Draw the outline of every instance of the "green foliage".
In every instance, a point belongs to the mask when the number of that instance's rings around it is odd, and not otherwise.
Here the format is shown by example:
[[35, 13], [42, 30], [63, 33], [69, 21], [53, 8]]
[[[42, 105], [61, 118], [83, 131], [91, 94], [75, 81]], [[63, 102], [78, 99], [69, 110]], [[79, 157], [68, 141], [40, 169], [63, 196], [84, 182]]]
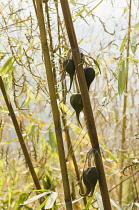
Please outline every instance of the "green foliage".
[[14, 59], [11, 55], [11, 57], [9, 57], [3, 66], [0, 71], [0, 75], [2, 76], [3, 75], [4, 77], [5, 74], [9, 74], [7, 75], [10, 76], [12, 72], [13, 62], [14, 64]]
[[15, 210], [19, 210], [21, 208], [20, 204], [24, 202], [28, 196], [28, 193], [22, 193], [22, 195], [21, 193], [17, 199], [16, 199], [13, 209]]
[[118, 93], [121, 94], [123, 93], [125, 88], [127, 77], [127, 69], [126, 62], [127, 61], [123, 60], [121, 62], [121, 68], [118, 75]]
[[51, 148], [52, 152], [53, 151], [57, 150], [56, 137], [55, 133], [50, 129], [49, 132], [49, 144]]

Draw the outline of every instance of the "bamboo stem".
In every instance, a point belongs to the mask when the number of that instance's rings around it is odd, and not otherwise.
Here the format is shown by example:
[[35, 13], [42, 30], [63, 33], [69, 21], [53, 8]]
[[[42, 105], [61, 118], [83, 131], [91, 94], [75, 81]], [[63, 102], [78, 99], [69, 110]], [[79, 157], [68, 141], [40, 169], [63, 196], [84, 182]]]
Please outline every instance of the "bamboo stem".
[[[61, 109], [62, 115], [62, 120], [64, 128], [66, 138], [68, 147], [68, 151], [69, 149], [71, 153], [71, 158], [73, 162], [74, 166], [77, 179], [77, 181], [79, 182], [80, 190], [81, 188], [81, 193], [83, 194], [85, 193], [84, 190], [82, 182], [80, 182], [80, 175], [76, 159], [74, 153], [70, 137], [69, 133], [69, 129], [67, 125], [66, 119], [66, 115]], [[45, 8], [47, 16], [48, 31], [49, 35], [50, 45], [51, 51], [50, 49], [51, 53], [51, 57], [54, 58], [53, 42], [52, 39], [51, 28], [49, 12], [48, 7], [48, 2], [45, 2]], [[52, 62], [53, 72], [55, 86], [57, 84], [56, 77], [55, 66], [54, 62]], [[63, 93], [63, 97], [65, 100], [63, 101], [65, 104], [66, 97], [65, 96], [65, 91], [61, 92]], [[83, 199], [85, 205], [87, 203], [86, 200], [85, 196]], [[62, 83], [62, 90], [64, 90], [63, 80]], [[60, 33], [59, 29], [58, 32]], [[59, 37], [59, 34], [58, 35]]]
[[[77, 182], [79, 182], [79, 186], [81, 190], [82, 195], [83, 194], [85, 193], [82, 182], [80, 182], [81, 176], [80, 178], [80, 173], [78, 167], [78, 166], [74, 152], [71, 140], [69, 133], [69, 127], [67, 126], [66, 117], [65, 119], [64, 114], [62, 118], [62, 119], [64, 127], [65, 134], [67, 142], [68, 150], [69, 152], [70, 150], [70, 156], [72, 159], [75, 170], [76, 175], [77, 179]], [[85, 206], [87, 202], [86, 200], [86, 197], [84, 197], [83, 199]]]
[[62, 178], [64, 190], [65, 199], [66, 207], [67, 210], [72, 210], [72, 204], [71, 200], [69, 183], [67, 170], [66, 163], [64, 148], [63, 141], [61, 125], [60, 119], [60, 115], [56, 99], [56, 93], [54, 83], [54, 79], [53, 77], [51, 63], [49, 53], [48, 45], [47, 41], [46, 34], [44, 19], [43, 11], [42, 6], [42, 1], [40, 0], [36, 0], [37, 7], [38, 25], [39, 25], [41, 41], [44, 58], [44, 63], [45, 65], [47, 78], [49, 91], [50, 95], [51, 104], [53, 116], [54, 123], [56, 136], [58, 149], [60, 163]]
[[9, 113], [11, 117], [14, 127], [16, 132], [22, 149], [26, 162], [28, 166], [33, 179], [35, 185], [37, 190], [40, 190], [41, 188], [39, 181], [36, 174], [30, 158], [27, 148], [22, 135], [21, 132], [17, 119], [15, 114], [11, 103], [9, 102], [8, 97], [6, 93], [6, 92], [3, 81], [1, 75], [0, 78], [0, 87], [4, 98], [9, 111]]
[[[129, 61], [128, 56], [129, 58], [130, 41], [131, 25], [131, 16], [132, 4], [132, 0], [130, 0], [129, 7], [128, 25], [127, 40], [127, 47], [126, 62], [126, 66], [127, 74], [126, 79], [124, 99], [123, 106], [123, 113], [122, 130], [122, 135], [121, 150], [124, 150], [125, 148], [126, 129], [127, 120], [126, 118], [127, 102], [128, 94], [127, 96], [128, 88], [128, 77], [129, 65]], [[119, 188], [119, 202], [120, 206], [122, 204], [123, 190], [123, 184], [122, 182]], [[124, 159], [122, 158], [121, 157], [120, 164], [120, 168], [123, 168], [124, 163]], [[120, 183], [122, 180], [122, 175], [120, 178]]]
[[85, 77], [82, 64], [81, 63], [80, 53], [79, 50], [78, 46], [71, 16], [69, 7], [68, 2], [67, 0], [60, 0], [63, 13], [65, 21], [67, 31], [71, 47], [74, 61], [75, 63], [77, 74], [78, 79], [82, 97], [83, 103], [86, 119], [87, 124], [88, 132], [92, 146], [96, 152], [95, 153], [95, 162], [97, 169], [99, 173], [99, 183], [102, 196], [103, 203], [104, 207], [105, 210], [111, 210], [110, 200], [109, 197], [107, 185], [104, 170], [102, 160], [99, 147], [98, 138], [95, 125], [93, 114], [90, 101], [86, 83], [85, 81]]

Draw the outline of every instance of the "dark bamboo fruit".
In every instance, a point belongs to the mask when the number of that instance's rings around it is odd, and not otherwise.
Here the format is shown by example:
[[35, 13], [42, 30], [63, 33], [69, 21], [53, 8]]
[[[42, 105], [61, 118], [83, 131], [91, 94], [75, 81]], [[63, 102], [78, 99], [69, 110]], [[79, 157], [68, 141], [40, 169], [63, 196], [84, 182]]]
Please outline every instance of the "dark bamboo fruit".
[[84, 69], [85, 75], [86, 80], [88, 89], [89, 91], [89, 88], [95, 77], [95, 71], [92, 67], [88, 67]]
[[82, 176], [84, 185], [86, 186], [86, 193], [85, 194], [81, 194], [80, 192], [78, 193], [82, 196], [86, 196], [91, 192], [91, 188], [90, 184], [87, 179], [87, 176], [86, 175], [89, 169], [90, 168], [88, 168], [84, 170]]
[[81, 95], [80, 93], [75, 93], [71, 95], [70, 99], [70, 103], [74, 110], [75, 110], [77, 119], [81, 127], [82, 127], [82, 126], [79, 119], [79, 115], [80, 113], [83, 109], [83, 105]]
[[69, 74], [70, 78], [70, 84], [69, 91], [70, 91], [73, 80], [73, 78], [75, 71], [75, 65], [73, 59], [67, 59], [63, 61], [63, 67], [65, 71]]
[[96, 184], [98, 180], [98, 172], [96, 168], [97, 167], [88, 167], [87, 169], [83, 171], [83, 177], [82, 175], [83, 179], [83, 182], [86, 187], [86, 192], [87, 193], [83, 194], [80, 193], [81, 196], [86, 196], [90, 193], [91, 193], [89, 197], [91, 197], [93, 195]]

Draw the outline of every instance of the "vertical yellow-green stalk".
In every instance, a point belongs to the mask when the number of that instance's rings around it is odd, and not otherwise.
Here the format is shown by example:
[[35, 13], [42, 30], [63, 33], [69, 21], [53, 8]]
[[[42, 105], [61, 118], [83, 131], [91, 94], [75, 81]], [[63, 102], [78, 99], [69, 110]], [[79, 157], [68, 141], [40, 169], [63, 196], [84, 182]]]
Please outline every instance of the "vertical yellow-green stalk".
[[51, 104], [53, 116], [54, 123], [56, 136], [58, 149], [60, 163], [62, 178], [64, 191], [66, 207], [67, 210], [72, 210], [72, 205], [70, 191], [68, 176], [66, 164], [65, 154], [64, 149], [62, 133], [60, 118], [60, 115], [57, 103], [56, 97], [56, 93], [55, 89], [54, 80], [53, 76], [51, 63], [48, 46], [46, 35], [46, 32], [44, 18], [42, 5], [42, 1], [40, 0], [36, 0], [37, 17], [38, 21], [39, 28], [42, 47], [44, 59], [44, 63], [45, 65], [47, 78]]
[[[125, 146], [126, 130], [127, 120], [126, 115], [127, 105], [128, 93], [127, 95], [128, 91], [128, 78], [129, 62], [129, 58], [128, 60], [129, 56], [130, 42], [131, 24], [131, 16], [132, 4], [132, 0], [130, 0], [129, 5], [128, 22], [128, 26], [127, 39], [127, 43], [126, 60], [126, 70], [127, 72], [126, 77], [124, 94], [123, 107], [123, 113], [122, 130], [122, 135], [121, 150], [125, 150]], [[122, 204], [123, 190], [123, 183], [121, 183], [119, 190], [119, 202], [120, 206]], [[124, 164], [124, 160], [121, 156], [120, 161], [120, 168], [122, 169]], [[122, 175], [120, 178], [120, 181], [122, 181]]]

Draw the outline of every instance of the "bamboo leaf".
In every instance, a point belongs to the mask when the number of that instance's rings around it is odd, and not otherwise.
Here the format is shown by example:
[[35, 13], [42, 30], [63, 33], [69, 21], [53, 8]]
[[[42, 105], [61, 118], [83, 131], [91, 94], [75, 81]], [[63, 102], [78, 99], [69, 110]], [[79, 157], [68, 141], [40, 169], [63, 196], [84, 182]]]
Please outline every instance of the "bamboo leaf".
[[75, 7], [76, 5], [76, 4], [75, 0], [70, 0], [70, 3], [74, 5]]
[[44, 192], [38, 195], [34, 196], [23, 203], [19, 205], [25, 205], [35, 201], [44, 196], [47, 194], [50, 194], [52, 192], [50, 191], [46, 191], [48, 192]]
[[79, 11], [76, 15], [77, 16], [81, 15], [85, 10], [85, 6], [83, 9]]
[[36, 124], [37, 124], [41, 125], [40, 124], [44, 125], [48, 124], [48, 122], [40, 120], [41, 119], [36, 119], [31, 116], [31, 114], [28, 114], [24, 112], [21, 112], [22, 114], [32, 122]]
[[49, 209], [53, 207], [55, 201], [56, 201], [58, 194], [57, 192], [52, 192], [48, 199], [44, 208], [45, 209]]
[[16, 201], [16, 202], [13, 208], [15, 210], [19, 210], [20, 203], [21, 203], [27, 198], [28, 194], [29, 193], [22, 193], [18, 198]]
[[82, 136], [89, 141], [90, 140], [88, 135], [86, 131], [85, 131], [81, 128], [80, 127], [73, 124], [70, 124], [70, 126], [76, 134]]
[[133, 203], [138, 207], [139, 207], [139, 203]]
[[103, 144], [103, 149], [104, 147], [105, 151], [107, 151], [109, 158], [113, 160], [113, 161], [117, 163], [117, 161], [115, 157], [113, 155], [108, 149], [106, 146], [106, 145]]
[[70, 110], [65, 104], [61, 102], [59, 105], [59, 106], [63, 111], [64, 112], [69, 115], [72, 115], [73, 114]]
[[52, 151], [54, 151], [57, 147], [56, 141], [56, 137], [55, 133], [51, 130], [49, 130], [49, 143], [51, 147]]
[[28, 114], [23, 112], [21, 112], [22, 114], [32, 122], [38, 124], [38, 120], [35, 119]]
[[110, 199], [111, 204], [117, 209], [119, 210], [123, 210], [124, 209], [120, 207], [114, 200]]
[[5, 63], [0, 71], [0, 75], [3, 75], [7, 73], [11, 68], [14, 62], [14, 57], [12, 56], [8, 58], [8, 59]]
[[81, 44], [84, 39], [85, 38], [83, 38], [79, 40], [78, 43], [79, 44]]
[[87, 13], [85, 17], [87, 17], [91, 12], [92, 14], [92, 11], [96, 9], [103, 1], [104, 0], [101, 0], [96, 6]]
[[125, 61], [123, 59], [122, 64], [122, 68], [119, 72], [118, 77], [118, 93], [121, 94], [123, 93], [125, 87], [127, 74], [127, 70]]
[[72, 205], [73, 204], [81, 200], [82, 199], [84, 198], [82, 197], [80, 197], [72, 201]]
[[97, 202], [99, 206], [99, 210], [104, 210], [102, 201], [102, 197], [101, 197], [100, 193], [96, 192], [95, 194], [96, 196]]
[[118, 155], [124, 158], [125, 159], [131, 160], [130, 159], [130, 158], [124, 155]]
[[24, 108], [30, 104], [31, 98], [28, 94], [27, 97], [23, 106], [23, 108]]
[[125, 35], [121, 45], [120, 48], [120, 52], [122, 52], [124, 48], [126, 41], [127, 40], [126, 35]]
[[12, 142], [17, 141], [17, 138], [15, 138], [15, 139], [4, 142], [0, 142], [0, 145], [3, 145], [8, 144]]
[[[133, 209], [134, 203], [130, 203], [127, 208], [127, 210], [132, 210]], [[138, 206], [139, 208], [139, 205]]]
[[134, 61], [139, 62], [139, 59], [131, 58], [127, 58], [133, 60]]
[[91, 196], [87, 203], [85, 207], [85, 210], [89, 210], [89, 208], [91, 204], [94, 197], [95, 196]]
[[42, 207], [44, 207], [47, 201], [47, 197], [42, 204], [41, 202], [41, 205], [35, 210], [40, 210], [45, 209]]

